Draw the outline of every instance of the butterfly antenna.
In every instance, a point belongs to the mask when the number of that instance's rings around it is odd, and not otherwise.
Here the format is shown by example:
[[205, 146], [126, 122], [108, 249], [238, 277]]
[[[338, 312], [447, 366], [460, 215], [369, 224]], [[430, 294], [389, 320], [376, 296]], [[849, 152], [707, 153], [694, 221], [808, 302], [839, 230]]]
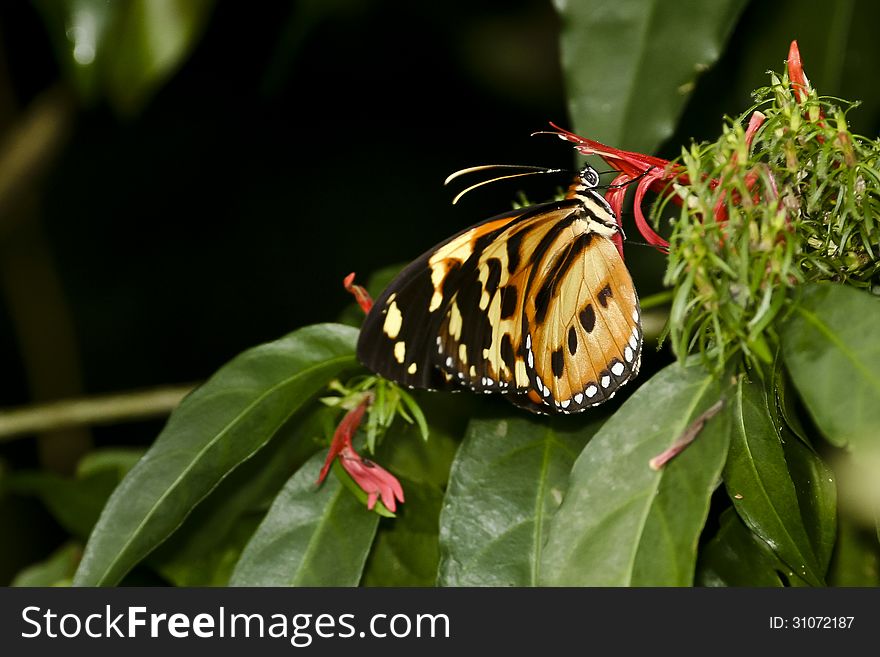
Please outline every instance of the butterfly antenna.
[[471, 173], [494, 169], [510, 169], [527, 170], [519, 173], [500, 176], [479, 182], [466, 188], [454, 197], [452, 204], [456, 204], [465, 194], [477, 188], [485, 185], [503, 180], [539, 174], [562, 173], [568, 171], [564, 169], [554, 169], [543, 167], [523, 165], [515, 165], [495, 164], [493, 165], [480, 165], [459, 170], [448, 176], [444, 183], [445, 186], [460, 176]]

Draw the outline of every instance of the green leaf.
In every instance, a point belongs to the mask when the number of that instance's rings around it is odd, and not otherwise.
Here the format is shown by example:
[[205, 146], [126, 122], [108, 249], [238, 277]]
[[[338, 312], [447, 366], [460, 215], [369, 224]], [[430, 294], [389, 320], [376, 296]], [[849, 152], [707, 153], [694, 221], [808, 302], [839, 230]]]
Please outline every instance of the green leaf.
[[68, 542], [55, 551], [45, 560], [28, 567], [20, 572], [12, 581], [11, 586], [18, 587], [42, 587], [69, 586], [82, 554], [82, 545], [75, 542]]
[[814, 586], [822, 586], [824, 569], [819, 566], [805, 526], [796, 490], [790, 474], [781, 442], [770, 416], [763, 385], [739, 379], [728, 405], [731, 430], [730, 449], [723, 477], [729, 495], [739, 515], [755, 534], [762, 538], [788, 566], [790, 570]]
[[412, 393], [426, 416], [429, 436], [427, 441], [423, 440], [420, 427], [397, 421], [384, 439], [377, 456], [386, 467], [397, 476], [419, 483], [428, 484], [437, 489], [446, 489], [452, 463], [471, 416], [475, 413], [481, 399], [476, 395], [466, 395], [451, 393], [437, 393], [417, 390]]
[[84, 101], [92, 102], [102, 95], [107, 96], [120, 112], [129, 113], [138, 109], [182, 62], [200, 37], [213, 5], [213, 0], [127, 0], [123, 2], [102, 0], [39, 0], [37, 4], [44, 16], [62, 67]]
[[440, 541], [441, 557], [437, 583], [444, 586], [533, 586], [537, 584], [542, 566], [541, 556], [551, 518], [559, 506], [566, 488], [570, 469], [578, 454], [597, 428], [597, 421], [585, 425], [581, 418], [541, 419], [514, 416], [510, 418], [472, 421], [454, 462], [440, 520]]
[[112, 34], [113, 41], [109, 55], [112, 59], [105, 60], [107, 96], [119, 111], [127, 113], [137, 110], [181, 63], [193, 48], [201, 34], [213, 7], [213, 0], [129, 0], [121, 4], [124, 8], [118, 16]]
[[692, 0], [671, 3], [660, 0], [602, 0], [594, 2], [575, 2], [555, 0], [562, 24], [561, 57], [567, 83], [570, 114], [575, 130], [588, 137], [618, 148], [650, 153], [671, 135], [699, 74], [718, 59], [746, 2], [742, 0], [723, 0], [713, 3], [712, 10], [707, 12], [704, 3]]
[[223, 478], [262, 447], [287, 421], [304, 404], [334, 377], [355, 365], [354, 348], [357, 331], [340, 325], [324, 324], [300, 329], [279, 340], [246, 351], [219, 370], [209, 381], [188, 396], [175, 411], [157, 441], [129, 473], [110, 498], [91, 536], [75, 580], [75, 585], [114, 585], [131, 568], [167, 538], [187, 517], [195, 505], [220, 483]]
[[7, 485], [10, 490], [22, 494], [37, 495], [60, 525], [73, 535], [83, 540], [87, 538], [98, 520], [102, 509], [119, 481], [117, 472], [110, 470], [103, 470], [81, 479], [66, 478], [53, 473], [40, 471], [15, 473], [8, 476]]
[[407, 501], [399, 507], [396, 518], [381, 520], [376, 538], [364, 571], [363, 585], [390, 587], [434, 586], [439, 558], [438, 535], [438, 522], [443, 499], [443, 491], [433, 485], [401, 479]]
[[671, 447], [722, 395], [721, 383], [701, 367], [671, 364], [642, 385], [611, 417], [581, 452], [572, 470], [568, 491], [552, 522], [543, 557], [541, 583], [546, 585], [625, 586], [691, 585], [693, 578], [699, 537], [706, 520], [711, 496], [717, 485], [727, 452], [728, 432], [725, 412], [707, 420], [693, 443], [658, 472], [649, 467], [649, 460]]
[[424, 410], [430, 438], [425, 442], [418, 426], [397, 421], [384, 438], [375, 459], [401, 480], [407, 502], [398, 506], [396, 519], [380, 521], [378, 533], [368, 560], [362, 583], [366, 586], [434, 586], [439, 558], [438, 536], [440, 511], [451, 465], [466, 427], [472, 404], [468, 396], [414, 391], [420, 407]]
[[82, 479], [102, 471], [110, 470], [116, 473], [118, 480], [122, 479], [143, 456], [146, 450], [139, 447], [110, 447], [92, 451], [87, 454], [77, 463], [76, 477]]
[[795, 488], [802, 519], [821, 573], [827, 572], [837, 533], [837, 489], [833, 472], [814, 450], [797, 438], [792, 432], [785, 429], [782, 433], [782, 445], [789, 473]]
[[234, 525], [224, 532], [217, 542], [211, 544], [206, 537], [198, 542], [206, 544], [203, 551], [196, 559], [191, 554], [191, 543], [185, 545], [185, 549], [180, 556], [173, 553], [149, 558], [146, 563], [167, 581], [177, 586], [185, 587], [202, 586], [227, 586], [233, 571], [243, 551], [266, 514], [252, 512], [248, 514], [238, 514]]
[[275, 500], [267, 515], [246, 547], [230, 579], [231, 586], [357, 586], [378, 525], [379, 516], [369, 511], [333, 477], [328, 477], [319, 489], [316, 483], [325, 455], [317, 454], [289, 480]]
[[721, 514], [719, 531], [705, 546], [701, 551], [698, 562], [696, 583], [701, 586], [738, 586], [761, 587], [781, 587], [785, 584], [779, 573], [789, 570], [779, 560], [766, 543], [754, 535], [731, 507]]
[[149, 564], [177, 586], [225, 585], [242, 550], [261, 520], [272, 501], [289, 478], [330, 437], [339, 418], [339, 409], [316, 405], [296, 414], [263, 448], [224, 479], [195, 509], [184, 524], [148, 558]]
[[859, 447], [880, 446], [878, 427], [880, 423], [880, 343], [875, 335], [880, 322], [880, 300], [866, 292], [834, 284], [806, 285], [791, 317], [780, 326], [784, 359], [794, 384], [818, 428], [833, 445]]

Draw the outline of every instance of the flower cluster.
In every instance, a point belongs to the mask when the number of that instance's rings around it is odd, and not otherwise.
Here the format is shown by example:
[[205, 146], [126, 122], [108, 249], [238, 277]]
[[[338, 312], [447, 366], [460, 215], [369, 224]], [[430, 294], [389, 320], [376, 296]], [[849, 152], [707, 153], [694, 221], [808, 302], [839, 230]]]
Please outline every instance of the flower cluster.
[[[363, 420], [365, 414], [374, 401], [374, 394], [368, 390], [354, 392], [360, 399], [356, 406], [347, 412], [335, 430], [327, 456], [318, 478], [318, 484], [323, 482], [336, 459], [356, 485], [367, 495], [367, 508], [373, 511], [379, 499], [388, 511], [395, 513], [398, 502], [404, 502], [404, 493], [399, 480], [386, 470], [371, 460], [363, 457], [354, 449], [352, 440]], [[368, 313], [374, 304], [368, 292], [361, 286], [354, 284], [355, 275], [351, 273], [343, 281], [344, 288], [353, 295], [364, 313]], [[371, 440], [370, 448], [375, 447]]]
[[[558, 136], [573, 143], [580, 153], [599, 156], [620, 173], [609, 186], [605, 197], [619, 216], [628, 187], [635, 187], [633, 213], [638, 230], [649, 244], [669, 254], [666, 281], [673, 289], [668, 333], [678, 358], [697, 351], [712, 368], [720, 371], [733, 355], [742, 353], [749, 365], [770, 362], [775, 340], [771, 324], [790, 304], [789, 288], [805, 281], [829, 280], [867, 286], [880, 270], [880, 197], [878, 193], [880, 144], [856, 138], [847, 129], [844, 111], [830, 101], [817, 96], [806, 77], [796, 41], [791, 43], [785, 76], [771, 75], [771, 86], [756, 92], [756, 106], [737, 120], [728, 122], [716, 143], [691, 145], [676, 162], [613, 148], [553, 126]], [[671, 203], [680, 207], [666, 239], [654, 230]], [[659, 196], [648, 221], [643, 207], [648, 190]]]
[[335, 431], [327, 457], [318, 477], [319, 485], [325, 479], [335, 459], [339, 459], [342, 466], [355, 482], [368, 496], [367, 508], [373, 510], [379, 498], [389, 511], [396, 512], [396, 502], [404, 502], [404, 494], [400, 482], [385, 469], [368, 459], [361, 457], [355, 450], [352, 444], [352, 439], [363, 419], [365, 413], [373, 398], [368, 392], [355, 408], [347, 412]]

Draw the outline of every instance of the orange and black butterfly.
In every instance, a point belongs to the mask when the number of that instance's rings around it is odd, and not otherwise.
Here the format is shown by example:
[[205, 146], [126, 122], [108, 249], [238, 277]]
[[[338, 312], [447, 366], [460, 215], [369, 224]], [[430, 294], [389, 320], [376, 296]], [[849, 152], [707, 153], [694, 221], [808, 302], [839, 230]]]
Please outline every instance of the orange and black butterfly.
[[501, 214], [465, 230], [432, 248], [406, 267], [377, 298], [361, 329], [356, 353], [363, 364], [387, 379], [413, 388], [450, 389], [463, 386], [478, 392], [502, 394], [514, 404], [538, 413], [575, 413], [606, 401], [639, 372], [642, 344], [639, 302], [629, 273], [612, 238], [620, 229], [610, 205], [596, 190], [600, 176], [588, 165], [580, 171], [563, 199]]

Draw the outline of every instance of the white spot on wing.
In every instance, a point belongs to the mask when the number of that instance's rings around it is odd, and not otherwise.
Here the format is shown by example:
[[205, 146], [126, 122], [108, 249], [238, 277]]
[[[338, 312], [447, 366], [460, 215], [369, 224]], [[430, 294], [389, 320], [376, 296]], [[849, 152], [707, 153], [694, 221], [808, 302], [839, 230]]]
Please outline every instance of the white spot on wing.
[[403, 364], [405, 357], [406, 349], [406, 345], [402, 340], [394, 344], [394, 356], [398, 363]]
[[625, 369], [623, 363], [617, 361], [611, 369], [612, 373], [616, 376], [622, 375]]
[[385, 319], [383, 325], [383, 332], [392, 340], [396, 339], [402, 326], [402, 315], [395, 302], [391, 302], [387, 308]]
[[589, 385], [585, 391], [586, 397], [590, 398], [594, 397], [597, 393], [598, 392], [598, 388], [594, 385]]

